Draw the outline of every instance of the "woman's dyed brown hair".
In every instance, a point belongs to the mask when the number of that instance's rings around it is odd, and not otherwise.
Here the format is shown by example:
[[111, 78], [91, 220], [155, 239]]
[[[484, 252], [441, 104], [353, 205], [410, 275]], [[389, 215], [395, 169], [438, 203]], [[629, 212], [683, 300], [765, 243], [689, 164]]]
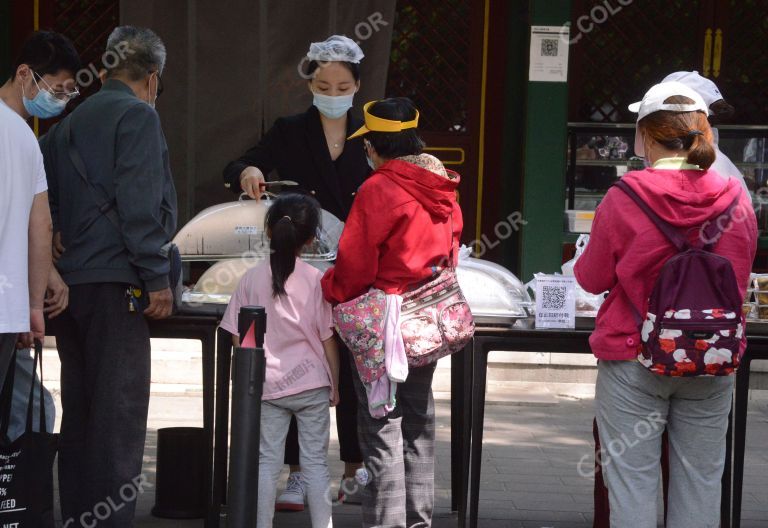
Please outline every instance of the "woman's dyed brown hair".
[[[684, 112], [675, 112], [661, 110], [648, 115], [639, 121], [638, 125], [640, 132], [646, 134], [669, 150], [676, 150], [687, 151], [687, 162], [696, 165], [706, 170], [714, 163], [716, 155], [713, 134], [706, 114], [700, 111]], [[683, 96], [673, 96], [666, 99], [663, 103], [674, 104], [694, 104], [693, 100]]]

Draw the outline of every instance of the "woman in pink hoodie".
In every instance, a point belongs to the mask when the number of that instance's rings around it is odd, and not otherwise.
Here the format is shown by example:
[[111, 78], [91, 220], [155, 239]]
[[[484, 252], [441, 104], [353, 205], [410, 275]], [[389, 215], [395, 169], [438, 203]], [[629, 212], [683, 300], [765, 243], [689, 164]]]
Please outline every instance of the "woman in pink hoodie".
[[[641, 337], [636, 314], [646, 315], [649, 297], [663, 265], [679, 251], [621, 188], [611, 188], [597, 210], [590, 242], [575, 267], [576, 279], [585, 290], [595, 293], [611, 291], [598, 314], [590, 345], [599, 361], [596, 400], [603, 475], [609, 491], [612, 527], [656, 528], [662, 433], [666, 427], [669, 433], [670, 480], [667, 528], [719, 527], [720, 483], [724, 465], [725, 439], [733, 385], [732, 376], [667, 377], [653, 373], [637, 361]], [[751, 201], [735, 178], [726, 180], [709, 169], [715, 158], [706, 105], [698, 94], [676, 81], [654, 86], [641, 102], [629, 107], [638, 114], [635, 151], [651, 163], [651, 168], [626, 174], [622, 180], [660, 217], [694, 242], [702, 225], [722, 214], [739, 197], [732, 221], [714, 246], [713, 251], [731, 261], [741, 295], [745, 295], [756, 247], [757, 227]]]

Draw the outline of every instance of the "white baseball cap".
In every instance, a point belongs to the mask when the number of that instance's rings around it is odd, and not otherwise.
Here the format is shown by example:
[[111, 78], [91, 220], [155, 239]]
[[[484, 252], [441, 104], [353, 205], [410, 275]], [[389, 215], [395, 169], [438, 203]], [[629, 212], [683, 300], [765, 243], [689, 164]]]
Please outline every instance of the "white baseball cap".
[[[716, 101], [724, 99], [721, 93], [713, 81], [700, 75], [697, 71], [679, 71], [670, 74], [661, 82], [676, 81], [681, 83], [696, 91], [703, 99], [709, 108]], [[710, 111], [710, 115], [713, 113]]]
[[[635, 102], [627, 107], [630, 111], [638, 114], [637, 122], [650, 114], [660, 111], [685, 112], [701, 111], [707, 116], [708, 108], [702, 97], [693, 89], [678, 81], [670, 81], [656, 84], [648, 91], [640, 102]], [[638, 156], [645, 156], [642, 136], [636, 128], [634, 152]], [[695, 101], [691, 104], [683, 104], [665, 103], [664, 101], [673, 96], [683, 96]]]

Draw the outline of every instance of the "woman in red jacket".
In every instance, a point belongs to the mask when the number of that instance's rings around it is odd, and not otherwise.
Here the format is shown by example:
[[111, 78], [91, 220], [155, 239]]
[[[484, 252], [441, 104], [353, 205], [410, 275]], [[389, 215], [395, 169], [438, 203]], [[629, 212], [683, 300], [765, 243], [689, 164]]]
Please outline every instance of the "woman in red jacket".
[[[636, 314], [647, 314], [649, 297], [664, 264], [679, 252], [625, 191], [613, 187], [598, 208], [589, 244], [573, 270], [579, 283], [585, 290], [595, 293], [611, 290], [599, 312], [590, 344], [599, 361], [596, 400], [603, 475], [610, 494], [610, 522], [612, 527], [656, 528], [662, 432], [667, 428], [669, 436], [669, 487], [666, 528], [719, 527], [720, 483], [724, 465], [725, 438], [733, 388], [733, 376], [672, 377], [653, 373], [638, 361], [638, 348], [642, 343]], [[741, 299], [745, 294], [756, 249], [757, 228], [751, 201], [735, 178], [725, 179], [709, 168], [716, 158], [705, 104], [697, 93], [676, 81], [653, 86], [641, 102], [629, 107], [638, 114], [635, 152], [650, 161], [651, 168], [626, 174], [622, 179], [657, 216], [696, 243], [704, 225], [723, 214], [733, 203], [737, 203], [731, 222], [711, 249], [731, 262]], [[742, 352], [746, 342], [742, 336]]]
[[[366, 152], [375, 171], [359, 190], [341, 238], [336, 265], [325, 274], [322, 283], [325, 298], [332, 303], [346, 302], [375, 287], [389, 294], [403, 294], [432, 276], [435, 267], [445, 263], [453, 244], [457, 244], [462, 230], [462, 216], [455, 194], [459, 181], [459, 175], [445, 169], [438, 159], [423, 152], [424, 143], [416, 131], [418, 113], [408, 98], [394, 98], [367, 104], [365, 108], [365, 125], [355, 135], [364, 135]], [[419, 368], [411, 368], [406, 381], [397, 387], [397, 406], [388, 416], [378, 419], [370, 416], [366, 393], [359, 379], [355, 377], [359, 403], [358, 416], [360, 443], [365, 465], [370, 479], [363, 492], [363, 526], [402, 528], [413, 526], [430, 527], [434, 503], [434, 451], [435, 429], [434, 405], [431, 387], [435, 364]]]

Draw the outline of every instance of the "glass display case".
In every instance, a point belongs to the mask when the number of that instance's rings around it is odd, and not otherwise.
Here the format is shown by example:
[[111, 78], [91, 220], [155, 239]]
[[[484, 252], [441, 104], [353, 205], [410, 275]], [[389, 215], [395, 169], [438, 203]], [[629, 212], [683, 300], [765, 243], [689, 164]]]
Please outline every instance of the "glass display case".
[[[569, 123], [568, 130], [565, 233], [589, 232], [589, 213], [593, 213], [607, 191], [625, 172], [644, 167], [644, 161], [636, 157], [633, 150], [635, 129], [634, 124], [602, 123]], [[768, 235], [768, 126], [750, 126], [722, 125], [715, 129], [719, 147], [741, 171], [752, 194], [761, 235]]]

